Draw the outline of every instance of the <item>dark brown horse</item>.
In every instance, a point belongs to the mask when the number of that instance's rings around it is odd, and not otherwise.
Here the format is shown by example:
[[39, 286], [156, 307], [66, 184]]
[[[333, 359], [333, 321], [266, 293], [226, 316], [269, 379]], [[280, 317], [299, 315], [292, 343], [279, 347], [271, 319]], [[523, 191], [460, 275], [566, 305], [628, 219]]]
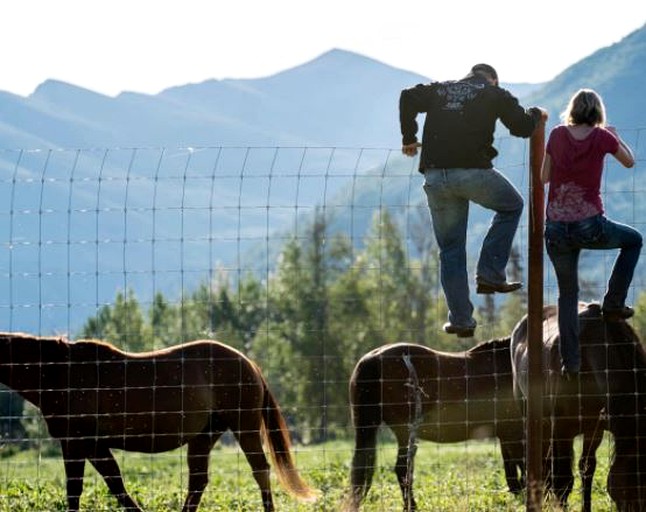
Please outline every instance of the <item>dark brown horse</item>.
[[[620, 512], [646, 511], [646, 352], [632, 327], [624, 321], [604, 322], [599, 304], [581, 304], [579, 311], [582, 366], [579, 377], [567, 380], [560, 374], [559, 338], [556, 306], [545, 306], [543, 323], [544, 407], [545, 428], [543, 452], [547, 463], [545, 469], [546, 485], [565, 506], [573, 485], [572, 465], [573, 457], [573, 439], [579, 434], [584, 433], [584, 457], [581, 461], [584, 493], [584, 510], [591, 510], [589, 493], [594, 472], [594, 453], [604, 430], [612, 432], [614, 443], [613, 458], [608, 477], [608, 492]], [[527, 388], [527, 317], [521, 320], [512, 333], [512, 357], [516, 391], [526, 396]]]
[[78, 511], [83, 485], [85, 461], [89, 461], [103, 477], [110, 490], [125, 510], [141, 511], [126, 490], [112, 449], [151, 453], [169, 451], [186, 444], [189, 470], [188, 494], [183, 507], [184, 512], [196, 510], [208, 481], [209, 454], [215, 443], [228, 428], [232, 431], [252, 468], [254, 477], [261, 491], [264, 511], [274, 511], [270, 481], [270, 468], [263, 450], [263, 438], [267, 444], [280, 481], [288, 492], [302, 499], [312, 499], [315, 494], [300, 477], [293, 463], [290, 438], [278, 405], [257, 365], [236, 350], [218, 342], [206, 340], [188, 343], [153, 352], [134, 354], [124, 352], [107, 343], [91, 340], [72, 342], [59, 338], [41, 338], [15, 333], [0, 333], [0, 381], [13, 389], [40, 409], [52, 437], [60, 441], [67, 480], [68, 509]]
[[470, 439], [499, 437], [508, 486], [512, 492], [519, 492], [523, 487], [524, 432], [522, 414], [514, 397], [509, 338], [484, 342], [469, 350], [455, 353], [441, 352], [416, 344], [395, 344], [383, 346], [364, 355], [356, 365], [350, 381], [350, 399], [353, 425], [355, 430], [355, 447], [351, 470], [351, 490], [345, 506], [348, 511], [357, 510], [370, 488], [375, 468], [377, 432], [383, 422], [391, 429], [397, 439], [398, 451], [395, 470], [404, 500], [404, 510], [411, 511], [416, 509], [412, 488], [413, 480], [413, 463], [417, 438], [442, 443], [460, 442]]

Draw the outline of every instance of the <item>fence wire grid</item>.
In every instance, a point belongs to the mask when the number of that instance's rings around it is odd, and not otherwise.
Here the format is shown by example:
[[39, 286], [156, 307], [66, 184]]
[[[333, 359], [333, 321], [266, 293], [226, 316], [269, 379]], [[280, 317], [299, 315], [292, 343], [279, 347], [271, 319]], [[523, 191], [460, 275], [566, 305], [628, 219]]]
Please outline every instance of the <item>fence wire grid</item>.
[[[522, 414], [508, 415], [512, 389], [508, 336], [526, 312], [526, 295], [472, 297], [477, 306], [478, 328], [474, 339], [460, 339], [442, 333], [446, 310], [439, 280], [438, 257], [416, 160], [388, 148], [252, 147], [199, 147], [191, 148], [112, 148], [0, 151], [0, 329], [9, 340], [18, 332], [37, 339], [40, 382], [59, 373], [76, 386], [88, 375], [82, 396], [99, 396], [103, 385], [111, 386], [110, 406], [93, 403], [94, 413], [75, 402], [60, 413], [69, 432], [56, 441], [38, 408], [7, 387], [29, 363], [18, 347], [2, 348], [0, 407], [2, 442], [0, 449], [0, 510], [65, 510], [68, 504], [62, 450], [74, 436], [75, 421], [93, 418], [91, 440], [112, 438], [103, 424], [122, 424], [121, 443], [112, 450], [129, 494], [144, 511], [180, 510], [192, 485], [187, 445], [167, 450], [162, 437], [197, 437], [203, 429], [224, 433], [210, 455], [209, 482], [199, 510], [261, 510], [268, 499], [259, 491], [262, 469], [252, 471], [240, 439], [248, 418], [266, 410], [266, 404], [249, 405], [257, 392], [245, 372], [248, 359], [256, 363], [280, 407], [291, 441], [295, 467], [319, 498], [303, 503], [281, 487], [272, 461], [271, 480], [276, 510], [338, 510], [351, 503], [351, 472], [358, 473], [353, 423], [370, 407], [378, 407], [384, 424], [376, 436], [375, 475], [360, 510], [401, 510], [404, 501], [393, 469], [403, 437], [415, 452], [415, 498], [419, 510], [525, 510], [523, 492], [503, 466], [506, 446], [523, 440], [504, 438], [505, 427], [522, 428]], [[644, 231], [646, 215], [644, 128], [621, 133], [636, 151], [637, 166], [629, 171], [607, 161], [602, 192], [608, 216]], [[598, 251], [581, 255], [581, 300], [600, 301], [616, 252]], [[495, 141], [501, 155], [494, 164], [528, 197], [527, 143], [502, 136]], [[80, 510], [113, 510], [120, 505], [100, 475], [100, 464], [87, 465]], [[606, 432], [599, 450], [593, 493], [595, 510], [613, 510], [605, 483], [612, 456], [612, 436]], [[80, 350], [78, 339], [96, 339], [106, 343], [90, 347], [96, 357], [74, 362], [47, 361], [50, 340], [64, 339]], [[492, 214], [474, 205], [469, 215], [469, 275]], [[642, 340], [646, 330], [646, 298], [641, 264], [633, 281], [630, 300], [638, 313], [629, 323]], [[522, 218], [509, 268], [510, 277], [527, 281], [527, 220]], [[234, 350], [229, 353], [180, 353], [172, 363], [161, 360], [183, 343], [215, 339]], [[133, 417], [148, 416], [149, 449], [129, 451], [127, 441]], [[375, 349], [399, 342], [400, 351], [379, 353], [379, 377], [362, 378]], [[546, 258], [544, 291], [546, 304], [556, 304], [557, 290], [553, 272]], [[575, 509], [583, 503], [581, 479], [577, 475], [569, 502]], [[135, 387], [144, 399], [108, 411]], [[218, 380], [231, 359], [239, 382]], [[28, 392], [51, 401], [53, 388], [40, 389], [36, 383]], [[214, 399], [196, 404], [196, 395], [208, 388]], [[473, 372], [480, 354], [486, 354], [486, 371]], [[585, 449], [580, 436], [574, 446], [575, 462]], [[348, 388], [352, 375], [355, 379], [352, 413]], [[547, 498], [546, 507], [558, 511], [558, 499]], [[149, 371], [157, 376], [152, 380], [136, 380]], [[207, 374], [214, 379], [209, 385], [196, 377]], [[636, 364], [635, 379], [645, 378]], [[224, 399], [235, 394], [236, 407]]]

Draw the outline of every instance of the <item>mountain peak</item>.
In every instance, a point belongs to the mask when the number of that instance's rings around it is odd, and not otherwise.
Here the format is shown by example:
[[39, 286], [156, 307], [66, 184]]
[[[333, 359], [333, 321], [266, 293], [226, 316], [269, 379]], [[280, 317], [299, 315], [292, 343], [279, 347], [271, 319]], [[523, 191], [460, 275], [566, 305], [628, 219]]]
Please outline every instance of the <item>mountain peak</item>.
[[339, 48], [333, 48], [317, 56], [311, 62], [318, 60], [350, 60], [354, 61], [361, 60], [370, 60], [381, 64], [383, 64], [376, 60], [356, 52]]
[[261, 80], [273, 86], [277, 82], [291, 81], [297, 82], [314, 80], [314, 84], [322, 80], [328, 82], [333, 77], [338, 86], [349, 85], [353, 87], [360, 81], [364, 85], [372, 80], [387, 80], [393, 76], [398, 76], [398, 82], [414, 84], [420, 82], [427, 81], [429, 79], [413, 72], [393, 67], [378, 60], [355, 52], [337, 48], [333, 48], [323, 53], [311, 60], [300, 65], [283, 71]]
[[50, 101], [60, 98], [76, 97], [81, 96], [90, 96], [106, 98], [107, 96], [96, 92], [89, 89], [74, 85], [68, 83], [60, 80], [52, 79], [47, 79], [36, 87], [36, 88], [29, 98], [35, 100], [40, 100], [44, 99]]
[[299, 67], [313, 65], [320, 63], [331, 66], [337, 66], [350, 67], [359, 66], [360, 68], [371, 67], [402, 71], [408, 71], [391, 66], [371, 57], [355, 52], [339, 48], [333, 48], [321, 54], [310, 61]]

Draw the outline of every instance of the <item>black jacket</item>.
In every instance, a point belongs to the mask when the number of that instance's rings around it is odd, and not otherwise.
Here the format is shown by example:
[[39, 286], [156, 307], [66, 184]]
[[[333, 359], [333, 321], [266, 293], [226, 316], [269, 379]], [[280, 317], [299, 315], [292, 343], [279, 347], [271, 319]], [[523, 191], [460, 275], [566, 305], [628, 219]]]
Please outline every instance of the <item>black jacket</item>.
[[418, 125], [416, 120], [417, 114], [426, 113], [420, 162], [420, 173], [429, 168], [492, 168], [492, 160], [498, 153], [493, 146], [495, 125], [499, 118], [513, 136], [528, 138], [540, 119], [540, 110], [532, 108], [526, 111], [509, 91], [490, 84], [482, 77], [476, 76], [458, 81], [435, 82], [430, 84], [421, 84], [402, 91], [399, 104], [402, 141], [404, 145], [417, 142]]

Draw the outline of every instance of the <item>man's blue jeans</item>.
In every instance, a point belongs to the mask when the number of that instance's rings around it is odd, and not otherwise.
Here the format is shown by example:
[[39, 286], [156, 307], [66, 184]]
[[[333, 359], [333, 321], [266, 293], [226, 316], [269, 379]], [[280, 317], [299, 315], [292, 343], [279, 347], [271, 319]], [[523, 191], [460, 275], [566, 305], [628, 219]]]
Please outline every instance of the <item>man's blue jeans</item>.
[[424, 189], [426, 194], [432, 222], [440, 253], [440, 276], [449, 312], [449, 321], [454, 325], [466, 327], [475, 326], [476, 322], [472, 315], [474, 309], [469, 297], [466, 245], [469, 205], [471, 201], [496, 212], [489, 227], [481, 248], [476, 269], [476, 277], [492, 283], [506, 282], [506, 266], [510, 256], [512, 244], [523, 208], [523, 199], [511, 182], [495, 169], [454, 168], [450, 169], [426, 169]]
[[619, 253], [615, 261], [601, 308], [618, 309], [624, 307], [628, 292], [640, 254], [642, 245], [642, 235], [632, 227], [612, 221], [600, 214], [577, 222], [563, 222], [547, 221], [545, 231], [546, 249], [555, 271], [559, 290], [558, 301], [558, 321], [560, 337], [560, 352], [564, 367], [569, 371], [578, 371], [580, 367], [578, 299], [578, 262], [581, 249], [605, 250], [620, 248]]

